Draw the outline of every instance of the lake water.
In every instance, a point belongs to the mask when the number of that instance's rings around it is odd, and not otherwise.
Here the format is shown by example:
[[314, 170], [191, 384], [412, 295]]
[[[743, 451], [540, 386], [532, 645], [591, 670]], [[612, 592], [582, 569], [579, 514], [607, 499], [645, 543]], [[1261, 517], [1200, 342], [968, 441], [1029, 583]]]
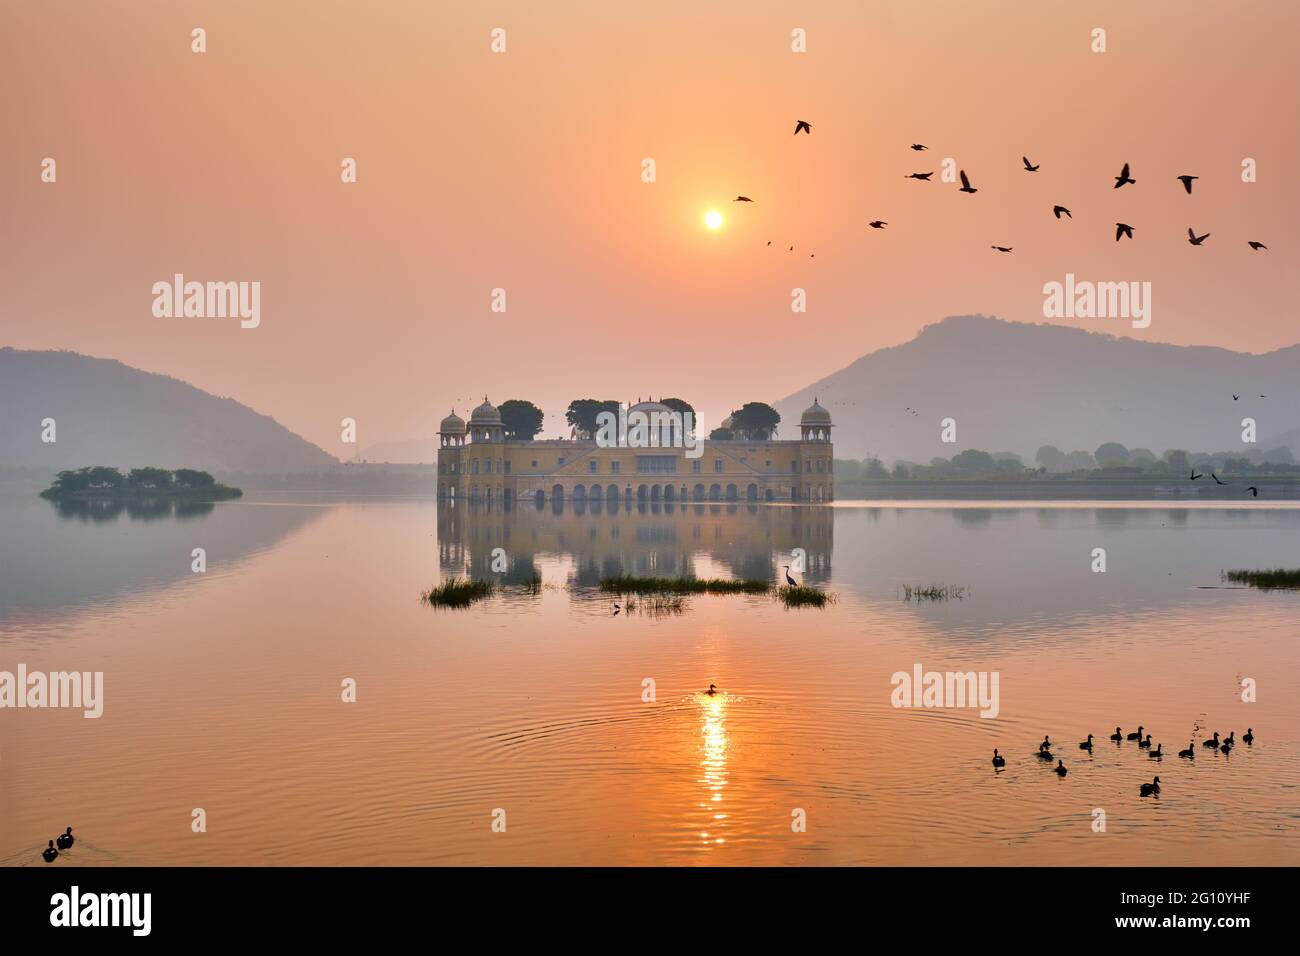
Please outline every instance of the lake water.
[[[1300, 567], [1300, 507], [1281, 502], [1205, 507], [1158, 503], [842, 502], [830, 507], [711, 504], [488, 510], [419, 499], [257, 498], [174, 514], [166, 509], [91, 515], [12, 493], [0, 498], [0, 671], [104, 671], [104, 716], [94, 721], [77, 710], [0, 709], [0, 864], [37, 864], [45, 842], [71, 824], [79, 842], [58, 864], [1300, 864], [1300, 592], [1219, 588], [1221, 568]], [[768, 597], [694, 596], [679, 614], [618, 613], [593, 585], [612, 572], [780, 578], [794, 548], [806, 551], [804, 580], [836, 595], [826, 609], [788, 609]], [[892, 707], [892, 674], [923, 670], [997, 672], [999, 716], [984, 720], [974, 709]], [[496, 595], [464, 611], [423, 606], [420, 591], [465, 572], [504, 581]], [[1126, 734], [1142, 723], [1170, 755], [1162, 760], [1106, 739], [1118, 723]], [[904, 600], [903, 585], [964, 586], [963, 599], [921, 604]], [[1199, 746], [1213, 730], [1242, 736], [1250, 726], [1257, 740], [1226, 755]], [[1046, 733], [1071, 772], [1061, 780], [1034, 753]], [[1139, 798], [1138, 785], [1161, 775], [1160, 798]], [[207, 573], [190, 572], [195, 547], [207, 549]], [[1242, 702], [1242, 679], [1257, 680], [1258, 702]], [[206, 833], [191, 832], [192, 809], [206, 811]], [[1093, 548], [1106, 549], [1107, 572], [1093, 573]], [[1196, 735], [1194, 763], [1172, 756]], [[342, 701], [343, 679], [356, 680], [356, 703]], [[1008, 758], [1001, 774], [989, 764], [995, 746]], [[1098, 738], [1091, 755], [1076, 746], [1089, 732]], [[538, 572], [544, 584], [535, 592], [518, 584]], [[493, 832], [494, 810], [504, 810], [505, 832]], [[494, 548], [508, 570], [493, 573]]]

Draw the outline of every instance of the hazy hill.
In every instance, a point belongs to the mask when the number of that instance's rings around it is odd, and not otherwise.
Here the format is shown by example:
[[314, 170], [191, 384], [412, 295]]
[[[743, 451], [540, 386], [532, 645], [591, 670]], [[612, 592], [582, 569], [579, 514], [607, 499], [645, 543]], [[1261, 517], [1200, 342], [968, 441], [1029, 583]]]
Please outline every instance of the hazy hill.
[[[869, 354], [779, 403], [781, 438], [796, 437], [799, 415], [816, 394], [832, 414], [837, 458], [903, 459], [925, 463], [935, 456], [949, 457], [964, 448], [1018, 452], [1030, 462], [1041, 444], [1092, 451], [1107, 440], [1149, 449], [1230, 450], [1241, 448], [1241, 419], [1256, 418], [1259, 449], [1287, 445], [1300, 456], [1300, 344], [1259, 356], [1210, 347], [1187, 347], [1142, 341], [1054, 325], [1013, 323], [981, 316], [959, 316], [925, 327], [913, 341]], [[948, 416], [957, 420], [956, 445], [940, 442], [940, 421]]]
[[[129, 367], [113, 360], [99, 359], [65, 351], [22, 351], [3, 347], [0, 351], [0, 467], [57, 469], [85, 465], [189, 467], [218, 472], [276, 473], [332, 469], [338, 465], [334, 458], [281, 425], [230, 398], [219, 398], [178, 380]], [[41, 421], [46, 418], [56, 419], [57, 441], [49, 445], [41, 441]]]
[[425, 439], [420, 439], [379, 443], [362, 448], [358, 456], [366, 462], [379, 463], [435, 463], [437, 456], [437, 438], [433, 436]]

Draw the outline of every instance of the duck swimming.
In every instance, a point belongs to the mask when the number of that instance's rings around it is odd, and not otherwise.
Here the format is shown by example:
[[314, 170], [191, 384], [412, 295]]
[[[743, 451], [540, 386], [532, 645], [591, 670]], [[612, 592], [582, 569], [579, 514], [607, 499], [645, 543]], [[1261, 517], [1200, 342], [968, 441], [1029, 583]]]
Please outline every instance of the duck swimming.
[[1037, 754], [1038, 758], [1049, 762], [1051, 759], [1055, 759], [1054, 755], [1049, 751], [1051, 750], [1040, 749]]
[[1194, 759], [1194, 742], [1189, 742], [1188, 748], [1179, 752], [1178, 756], [1182, 758]]
[[47, 848], [43, 851], [42, 855], [45, 862], [49, 863], [54, 861], [58, 857], [59, 853], [55, 848], [53, 840], [50, 840]]
[[1156, 749], [1151, 751], [1148, 755], [1151, 758], [1160, 758], [1163, 756], [1162, 747], [1162, 743], [1156, 747]]
[[1151, 748], [1151, 735], [1148, 733], [1144, 741], [1139, 741], [1139, 747], [1144, 748]]
[[1118, 742], [1124, 740], [1123, 736], [1122, 731], [1120, 727], [1116, 727], [1116, 730], [1114, 734], [1110, 736], [1110, 739]]
[[1080, 749], [1090, 751], [1093, 749], [1093, 735], [1089, 734], [1087, 740], [1078, 745]]
[[1211, 740], [1208, 740], [1203, 743], [1203, 747], [1210, 748], [1218, 748], [1220, 745], [1219, 736], [1219, 732], [1215, 731]]
[[715, 696], [718, 692], [715, 684], [710, 684], [708, 689], [705, 693], [709, 696]]
[[1062, 761], [1058, 759], [1058, 766], [1053, 770], [1058, 776], [1063, 777], [1067, 775], [1068, 771], [1064, 766]]
[[1243, 741], [1248, 745], [1253, 744], [1253, 729], [1248, 727], [1248, 731], [1243, 737]]
[[1046, 751], [1050, 749], [1050, 741], [1049, 737], [1045, 735], [1043, 742], [1039, 746], [1040, 751]]
[[992, 761], [994, 768], [1003, 768], [1005, 765], [1005, 758], [999, 755], [998, 749], [995, 749]]
[[1157, 775], [1150, 784], [1141, 784], [1140, 789], [1140, 796], [1158, 795], [1160, 792], [1160, 779]]
[[1141, 741], [1142, 737], [1142, 732], [1144, 728], [1141, 724], [1136, 733], [1130, 733], [1126, 736], [1128, 740], [1136, 740]]
[[66, 830], [65, 834], [61, 835], [57, 838], [57, 845], [58, 849], [63, 850], [70, 849], [74, 842], [74, 838], [72, 835], [72, 828], [69, 826]]

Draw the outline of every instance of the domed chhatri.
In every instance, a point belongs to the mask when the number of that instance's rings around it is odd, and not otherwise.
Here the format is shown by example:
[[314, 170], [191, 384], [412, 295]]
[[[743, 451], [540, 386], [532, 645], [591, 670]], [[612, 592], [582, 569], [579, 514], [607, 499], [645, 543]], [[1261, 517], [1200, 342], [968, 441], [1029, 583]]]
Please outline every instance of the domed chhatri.
[[820, 404], [816, 396], [813, 404], [803, 411], [800, 422], [801, 435], [804, 441], [822, 441], [827, 442], [831, 441], [830, 430], [834, 427], [829, 411]]
[[471, 415], [470, 426], [491, 425], [500, 425], [502, 421], [499, 409], [490, 403], [485, 395], [483, 403], [474, 409]]
[[441, 447], [450, 447], [463, 445], [467, 434], [466, 422], [452, 410], [450, 414], [442, 420], [437, 433], [439, 437]]
[[500, 410], [490, 402], [485, 394], [483, 403], [472, 411], [468, 426], [471, 441], [477, 442], [500, 443], [504, 441], [504, 431]]

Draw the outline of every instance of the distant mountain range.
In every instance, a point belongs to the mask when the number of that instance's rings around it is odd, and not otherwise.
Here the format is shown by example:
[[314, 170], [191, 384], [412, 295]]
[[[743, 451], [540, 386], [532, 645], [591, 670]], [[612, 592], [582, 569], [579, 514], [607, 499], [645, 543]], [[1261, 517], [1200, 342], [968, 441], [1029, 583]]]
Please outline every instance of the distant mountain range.
[[[909, 343], [873, 352], [778, 403], [781, 438], [796, 437], [800, 414], [816, 397], [832, 414], [836, 457], [926, 462], [970, 448], [1019, 453], [1029, 463], [1041, 445], [1092, 451], [1107, 440], [1160, 453], [1171, 448], [1207, 451], [1266, 449], [1285, 445], [1300, 457], [1300, 344], [1258, 356], [1219, 348], [1153, 343], [1055, 325], [1014, 323], [982, 316], [957, 316], [926, 327]], [[1259, 437], [1254, 447], [1241, 443], [1242, 418], [1255, 418]], [[956, 444], [940, 441], [941, 421], [949, 417], [956, 421]]]
[[[331, 470], [340, 467], [336, 458], [267, 417], [232, 399], [217, 397], [176, 379], [135, 369], [113, 360], [100, 359], [64, 351], [22, 351], [4, 347], [0, 351], [0, 467], [57, 469], [104, 464], [124, 468], [149, 465], [167, 468], [190, 467], [217, 473], [277, 474]], [[42, 420], [55, 419], [55, 443], [42, 443]]]
[[[911, 342], [869, 354], [776, 404], [782, 417], [779, 438], [797, 437], [799, 416], [815, 395], [832, 414], [837, 457], [925, 462], [970, 448], [1017, 452], [1029, 463], [1040, 445], [1091, 451], [1107, 441], [1150, 450], [1248, 451], [1241, 441], [1242, 418], [1257, 420], [1259, 450], [1287, 446], [1300, 458], [1300, 344], [1261, 355], [1139, 341], [1060, 326], [1014, 323], [981, 316], [959, 316], [925, 327]], [[0, 347], [0, 467], [55, 470], [86, 465], [189, 467], [215, 472], [269, 475], [341, 470], [337, 458], [234, 399], [218, 397], [173, 378], [66, 351], [23, 351]], [[426, 439], [370, 446], [359, 456], [371, 462], [432, 462], [436, 439]], [[940, 441], [941, 422], [948, 417], [956, 421], [956, 443]], [[57, 442], [41, 442], [41, 422], [55, 419]]]

